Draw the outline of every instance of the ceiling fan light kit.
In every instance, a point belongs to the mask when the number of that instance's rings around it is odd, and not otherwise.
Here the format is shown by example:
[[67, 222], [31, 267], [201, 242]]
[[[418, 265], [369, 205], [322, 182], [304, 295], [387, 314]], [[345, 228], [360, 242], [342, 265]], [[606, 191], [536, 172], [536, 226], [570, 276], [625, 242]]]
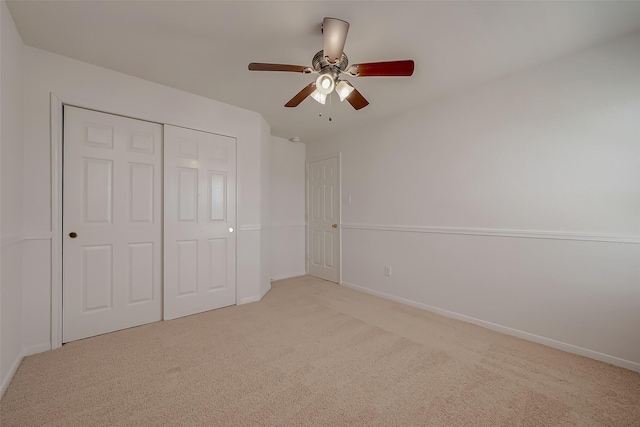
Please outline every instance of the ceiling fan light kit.
[[329, 74], [321, 74], [316, 81], [316, 90], [321, 93], [325, 95], [330, 94], [333, 90], [335, 86], [335, 82], [333, 77]]
[[320, 74], [315, 81], [304, 88], [287, 103], [284, 107], [295, 107], [309, 96], [321, 104], [325, 104], [327, 95], [335, 90], [341, 101], [347, 100], [356, 110], [366, 107], [369, 103], [348, 81], [340, 79], [340, 74], [346, 74], [353, 77], [384, 76], [412, 76], [414, 69], [414, 60], [408, 60], [355, 64], [348, 68], [348, 58], [344, 52], [344, 48], [349, 28], [348, 22], [335, 18], [324, 18], [322, 28], [324, 41], [323, 50], [319, 51], [313, 58], [311, 67], [294, 65], [259, 63], [250, 63], [248, 67], [249, 71], [274, 71], [295, 72], [307, 74], [314, 73]]
[[312, 98], [321, 104], [325, 105], [326, 101], [327, 94], [324, 93], [319, 91], [320, 90], [315, 90], [311, 95]]
[[351, 84], [346, 81], [340, 81], [336, 86], [336, 93], [337, 93], [339, 97], [341, 102], [343, 101], [353, 92], [354, 88]]

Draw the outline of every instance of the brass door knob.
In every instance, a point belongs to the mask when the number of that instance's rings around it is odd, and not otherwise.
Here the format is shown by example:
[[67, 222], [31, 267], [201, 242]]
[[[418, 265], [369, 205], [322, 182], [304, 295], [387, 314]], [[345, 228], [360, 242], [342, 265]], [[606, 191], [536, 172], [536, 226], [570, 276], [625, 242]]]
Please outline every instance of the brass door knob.
[[70, 234], [69, 232], [69, 237], [71, 238], [75, 238], [77, 237], [77, 233], [75, 232], [71, 232]]
[[339, 226], [337, 224], [333, 224], [332, 227], [332, 228], [336, 228]]

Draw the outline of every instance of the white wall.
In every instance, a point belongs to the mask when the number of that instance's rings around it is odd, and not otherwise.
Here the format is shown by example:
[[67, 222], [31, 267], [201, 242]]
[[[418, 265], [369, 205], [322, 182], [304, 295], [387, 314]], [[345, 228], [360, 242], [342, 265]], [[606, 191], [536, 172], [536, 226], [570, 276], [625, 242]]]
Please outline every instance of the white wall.
[[1, 243], [0, 258], [0, 397], [2, 396], [22, 358], [22, 280], [23, 225], [22, 220], [22, 170], [24, 164], [22, 150], [22, 79], [21, 75], [22, 59], [22, 41], [4, 1], [0, 5], [0, 167], [0, 237]]
[[[270, 193], [269, 183], [270, 133], [270, 127], [262, 117], [259, 124], [260, 144], [254, 150], [253, 168], [251, 172], [259, 183], [258, 190], [254, 196], [253, 202], [258, 208], [258, 215], [252, 219], [252, 223], [245, 223], [239, 227], [242, 250], [238, 249], [238, 260], [237, 264], [238, 274], [242, 273], [248, 283], [243, 292], [238, 294], [238, 304], [244, 304], [259, 301], [270, 289], [269, 275], [270, 267], [270, 244], [269, 213], [268, 209]], [[260, 259], [259, 263], [255, 263], [254, 259]]]
[[271, 128], [263, 119], [261, 129], [262, 134], [261, 143], [261, 161], [260, 165], [261, 177], [260, 181], [261, 189], [261, 232], [261, 257], [262, 263], [260, 281], [260, 296], [265, 295], [271, 288], [272, 246], [271, 211], [271, 157], [272, 153]]
[[285, 139], [273, 136], [272, 140], [271, 161], [271, 205], [272, 259], [272, 279], [277, 280], [306, 274], [305, 265], [305, 144], [299, 143], [293, 143]]
[[239, 303], [260, 298], [260, 281], [254, 270], [260, 271], [262, 253], [259, 240], [246, 236], [252, 231], [243, 231], [252, 224], [259, 224], [261, 219], [261, 147], [264, 142], [263, 119], [259, 114], [122, 74], [30, 47], [24, 46], [24, 155], [29, 161], [25, 163], [24, 204], [24, 224], [27, 240], [24, 252], [30, 268], [25, 268], [25, 311], [24, 346], [28, 353], [50, 349], [51, 274], [49, 261], [51, 252], [51, 212], [50, 101], [51, 91], [65, 103], [157, 122], [171, 124], [237, 137], [238, 165], [238, 249], [237, 294]]
[[[2, 66], [4, 53], [2, 47], [2, 41], [4, 38], [2, 35], [4, 27], [2, 21], [5, 19], [4, 16], [7, 10], [5, 2], [0, 0], [0, 206], [1, 208], [2, 194], [1, 188], [2, 180], [1, 174], [2, 170], [1, 164], [2, 158], [2, 128], [2, 105], [4, 97], [3, 92], [3, 88], [1, 83], [2, 79]], [[2, 320], [2, 300], [3, 302], [2, 295], [3, 282], [1, 278], [2, 272], [3, 271], [1, 259], [2, 253], [2, 246], [0, 243], [0, 400], [1, 399], [6, 389], [2, 366], [3, 366], [3, 359], [2, 355], [3, 351], [2, 340], [3, 335], [2, 332], [3, 325]], [[0, 207], [0, 225], [2, 220], [2, 212]], [[1, 225], [0, 226], [0, 242], [1, 243], [2, 234]]]
[[[3, 39], [2, 34], [4, 26], [2, 22], [7, 9], [4, 1], [0, 0], [0, 206], [2, 199], [2, 193], [1, 189], [2, 179], [1, 175], [2, 169], [1, 165], [2, 155], [2, 128], [3, 130], [2, 121], [2, 113], [3, 91], [1, 82], [2, 78], [2, 66], [4, 53], [2, 47], [2, 41]], [[2, 293], [2, 282], [1, 278], [2, 272], [2, 264], [1, 260], [2, 252], [2, 245], [0, 244], [0, 400], [5, 392], [5, 379], [3, 374], [2, 363], [3, 358], [2, 355], [3, 351], [2, 340]], [[2, 220], [2, 213], [0, 208], [0, 225]], [[0, 243], [2, 235], [1, 224], [0, 226]]]
[[[352, 204], [343, 204], [343, 278], [344, 284], [572, 351], [640, 370], [640, 129], [640, 32], [464, 92], [442, 104], [405, 114], [328, 140], [307, 145], [307, 159], [342, 151], [342, 200], [351, 196]], [[392, 266], [392, 277], [384, 277], [384, 265]]]

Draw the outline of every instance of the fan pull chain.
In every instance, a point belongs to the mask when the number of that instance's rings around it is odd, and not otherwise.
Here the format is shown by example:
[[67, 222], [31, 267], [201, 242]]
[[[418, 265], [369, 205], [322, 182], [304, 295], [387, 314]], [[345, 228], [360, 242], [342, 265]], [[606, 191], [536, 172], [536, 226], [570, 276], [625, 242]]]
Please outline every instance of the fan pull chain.
[[[332, 107], [332, 94], [330, 94], [328, 95], [329, 99], [329, 117], [328, 119], [331, 123], [332, 119], [331, 113]], [[317, 115], [321, 118], [322, 118], [322, 114], [321, 112]]]
[[332, 107], [332, 96], [333, 92], [329, 94], [329, 102], [330, 100], [329, 105], [330, 103], [329, 107], [330, 111], [329, 120], [331, 123], [332, 119], [331, 115]]

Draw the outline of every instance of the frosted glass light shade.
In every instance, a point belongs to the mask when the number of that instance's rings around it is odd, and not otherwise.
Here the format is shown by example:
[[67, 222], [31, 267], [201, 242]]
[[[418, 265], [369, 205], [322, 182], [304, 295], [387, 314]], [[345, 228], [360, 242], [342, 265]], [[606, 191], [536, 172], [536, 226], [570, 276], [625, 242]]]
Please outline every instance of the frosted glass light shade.
[[340, 101], [344, 101], [353, 91], [354, 87], [349, 84], [348, 82], [344, 81], [340, 81], [336, 86], [336, 91], [339, 96], [340, 100]]
[[315, 90], [310, 96], [318, 102], [324, 105], [325, 104], [327, 95], [318, 91], [319, 90]]
[[322, 74], [317, 78], [316, 83], [316, 90], [321, 93], [327, 95], [332, 92], [335, 86], [335, 83], [332, 76], [328, 74]]

